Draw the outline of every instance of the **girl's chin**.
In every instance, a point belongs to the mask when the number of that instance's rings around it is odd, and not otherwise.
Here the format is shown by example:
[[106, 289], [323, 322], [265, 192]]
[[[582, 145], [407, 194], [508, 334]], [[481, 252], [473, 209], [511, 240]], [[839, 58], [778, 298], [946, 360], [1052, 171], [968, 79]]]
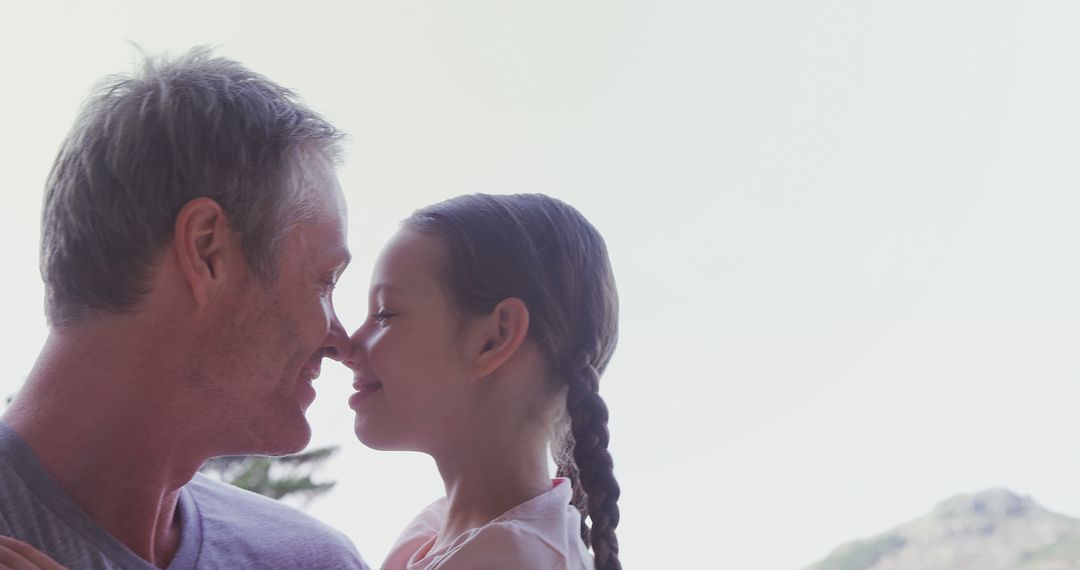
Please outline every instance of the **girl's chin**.
[[446, 439], [447, 434], [436, 432], [436, 428], [428, 424], [399, 417], [389, 418], [372, 413], [356, 412], [354, 419], [354, 434], [359, 441], [368, 448], [379, 451], [417, 452], [435, 456], [435, 450], [447, 449]]
[[371, 449], [379, 451], [419, 451], [401, 443], [399, 439], [392, 434], [388, 434], [373, 428], [369, 419], [357, 414], [354, 423], [354, 433], [359, 441], [365, 446]]

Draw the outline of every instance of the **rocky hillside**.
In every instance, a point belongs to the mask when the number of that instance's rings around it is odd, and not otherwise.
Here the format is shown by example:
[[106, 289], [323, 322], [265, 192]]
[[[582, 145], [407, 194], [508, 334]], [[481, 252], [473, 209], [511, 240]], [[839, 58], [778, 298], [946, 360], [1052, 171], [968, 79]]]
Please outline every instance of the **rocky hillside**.
[[1031, 500], [1001, 488], [970, 495], [959, 495], [940, 504], [928, 515], [869, 539], [855, 541], [838, 547], [825, 559], [811, 566], [806, 570], [1080, 570], [1080, 521], [1048, 511]]

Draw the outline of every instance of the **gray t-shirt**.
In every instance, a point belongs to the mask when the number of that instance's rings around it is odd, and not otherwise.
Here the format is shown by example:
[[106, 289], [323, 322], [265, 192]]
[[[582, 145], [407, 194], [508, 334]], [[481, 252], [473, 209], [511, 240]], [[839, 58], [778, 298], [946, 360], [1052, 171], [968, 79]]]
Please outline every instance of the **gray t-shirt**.
[[[197, 474], [194, 479], [181, 489], [177, 507], [181, 524], [180, 544], [168, 570], [267, 568], [276, 569], [368, 569], [352, 543], [341, 533], [305, 514], [275, 501]], [[72, 569], [126, 569], [147, 570], [155, 568], [107, 533], [68, 497], [45, 471], [26, 442], [6, 424], [0, 421], [0, 535], [10, 536], [29, 543]]]

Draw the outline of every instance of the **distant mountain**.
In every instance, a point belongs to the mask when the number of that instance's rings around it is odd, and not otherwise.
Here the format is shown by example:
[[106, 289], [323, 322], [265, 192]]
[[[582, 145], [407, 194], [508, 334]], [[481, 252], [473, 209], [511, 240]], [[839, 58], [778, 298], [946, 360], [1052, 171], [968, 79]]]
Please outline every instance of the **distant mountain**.
[[959, 495], [939, 504], [930, 514], [868, 539], [855, 541], [838, 547], [827, 557], [805, 570], [1080, 570], [1080, 521], [1048, 511], [1027, 497], [1022, 497], [1003, 489], [992, 489], [972, 495]]

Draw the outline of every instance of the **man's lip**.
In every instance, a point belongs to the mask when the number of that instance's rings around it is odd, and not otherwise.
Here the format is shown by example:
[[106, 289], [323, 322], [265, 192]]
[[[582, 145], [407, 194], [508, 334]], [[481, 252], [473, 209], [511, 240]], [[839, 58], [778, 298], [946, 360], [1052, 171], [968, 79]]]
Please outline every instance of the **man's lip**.
[[318, 378], [321, 372], [321, 367], [316, 367], [306, 366], [301, 369], [301, 376], [306, 382], [311, 382]]

